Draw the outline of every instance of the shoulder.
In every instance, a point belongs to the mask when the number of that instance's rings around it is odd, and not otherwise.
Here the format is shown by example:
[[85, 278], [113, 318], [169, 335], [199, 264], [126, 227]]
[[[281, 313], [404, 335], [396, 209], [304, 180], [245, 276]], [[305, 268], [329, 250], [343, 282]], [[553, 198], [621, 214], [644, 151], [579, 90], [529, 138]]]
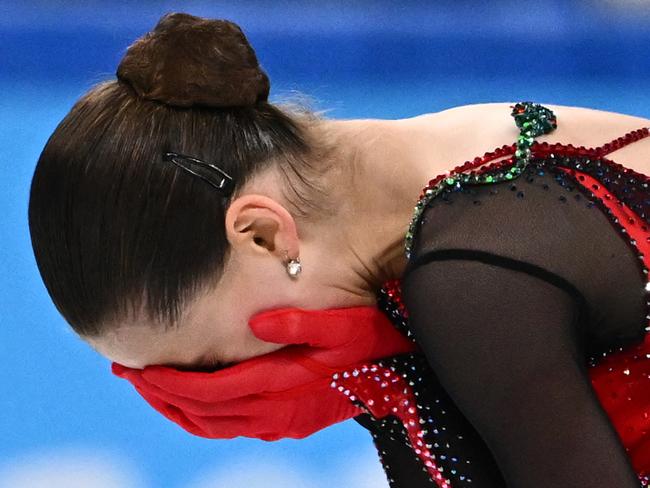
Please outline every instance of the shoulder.
[[[511, 106], [518, 102], [490, 102], [464, 105], [450, 108], [422, 116], [422, 121], [434, 125], [438, 131], [445, 134], [451, 146], [460, 144], [462, 140], [477, 148], [476, 152], [514, 142], [519, 133], [511, 114]], [[564, 105], [535, 101], [553, 111], [558, 121], [558, 127], [550, 133], [536, 138], [541, 142], [560, 142], [591, 147], [599, 146], [626, 132], [650, 125], [650, 119], [639, 115], [635, 115], [586, 107]], [[470, 138], [468, 131], [472, 129]]]
[[[550, 109], [558, 116], [558, 120], [569, 119], [578, 119], [611, 123], [616, 122], [620, 123], [643, 124], [647, 124], [650, 120], [642, 116], [610, 111], [587, 107], [556, 104], [536, 100], [535, 103], [538, 103]], [[511, 101], [509, 102], [491, 102], [470, 104], [453, 107], [427, 115], [438, 116], [450, 120], [454, 118], [463, 119], [472, 119], [478, 116], [483, 117], [490, 117], [494, 115], [502, 117], [504, 113], [509, 113], [512, 106], [519, 102]]]

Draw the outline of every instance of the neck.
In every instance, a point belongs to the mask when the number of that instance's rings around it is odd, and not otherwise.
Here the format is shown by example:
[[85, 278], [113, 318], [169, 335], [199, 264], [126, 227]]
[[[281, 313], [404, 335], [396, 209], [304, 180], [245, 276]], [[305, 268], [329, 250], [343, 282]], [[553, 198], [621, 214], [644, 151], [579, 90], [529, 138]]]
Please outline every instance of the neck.
[[[420, 191], [433, 176], [432, 153], [436, 145], [433, 139], [432, 125], [421, 118], [395, 120], [366, 119], [358, 120], [331, 120], [327, 122], [328, 128], [338, 139], [346, 167], [344, 180], [339, 174], [337, 182], [332, 182], [333, 192], [339, 192], [340, 181], [350, 182], [347, 189], [341, 192], [341, 198], [345, 203], [336, 221], [336, 235], [337, 260], [349, 270], [346, 275], [343, 266], [337, 270], [341, 280], [347, 280], [346, 286], [354, 295], [369, 300], [376, 300], [376, 294], [386, 280], [400, 278], [407, 264], [404, 252], [404, 241]], [[341, 239], [341, 230], [344, 230], [345, 239]]]

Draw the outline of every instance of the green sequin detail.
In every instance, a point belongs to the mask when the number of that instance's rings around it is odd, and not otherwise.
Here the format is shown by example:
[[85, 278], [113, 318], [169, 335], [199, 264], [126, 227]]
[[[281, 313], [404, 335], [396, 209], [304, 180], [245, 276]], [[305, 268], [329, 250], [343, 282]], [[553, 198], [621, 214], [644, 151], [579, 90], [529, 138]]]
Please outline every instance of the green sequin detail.
[[500, 171], [496, 174], [489, 174], [473, 175], [462, 173], [457, 173], [442, 179], [435, 185], [425, 188], [424, 195], [416, 204], [411, 222], [405, 237], [405, 252], [407, 260], [410, 259], [414, 235], [422, 213], [429, 202], [444, 190], [459, 189], [462, 184], [487, 184], [496, 183], [506, 180], [510, 181], [518, 177], [528, 164], [531, 154], [530, 148], [533, 144], [536, 136], [549, 133], [557, 127], [556, 118], [551, 110], [539, 104], [531, 102], [520, 102], [511, 107], [516, 126], [521, 129], [515, 145], [514, 162], [505, 172]]

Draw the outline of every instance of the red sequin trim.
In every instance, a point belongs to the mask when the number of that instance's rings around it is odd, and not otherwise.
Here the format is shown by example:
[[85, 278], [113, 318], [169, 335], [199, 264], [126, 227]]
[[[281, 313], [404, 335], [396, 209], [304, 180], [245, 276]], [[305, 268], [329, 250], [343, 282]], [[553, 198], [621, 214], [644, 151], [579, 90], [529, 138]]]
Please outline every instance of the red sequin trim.
[[380, 419], [392, 414], [400, 419], [405, 429], [414, 453], [423, 463], [431, 479], [435, 481], [439, 488], [452, 488], [451, 481], [442, 474], [443, 470], [435, 463], [435, 455], [430, 452], [424, 440], [426, 432], [422, 427], [417, 411], [416, 400], [413, 390], [400, 375], [390, 368], [384, 367], [374, 363], [361, 365], [352, 371], [346, 371], [333, 376], [332, 387], [339, 389], [352, 400], [359, 399], [364, 405], [366, 410], [376, 418]]

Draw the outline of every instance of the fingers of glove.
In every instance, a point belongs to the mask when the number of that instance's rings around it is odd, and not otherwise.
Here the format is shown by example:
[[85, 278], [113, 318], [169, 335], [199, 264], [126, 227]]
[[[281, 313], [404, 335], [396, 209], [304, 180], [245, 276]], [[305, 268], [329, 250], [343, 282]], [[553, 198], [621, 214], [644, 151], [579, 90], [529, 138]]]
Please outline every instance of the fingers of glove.
[[206, 433], [200, 426], [189, 420], [183, 412], [177, 408], [165, 402], [148, 392], [134, 385], [137, 392], [157, 411], [165, 417], [183, 428], [187, 431], [197, 436], [206, 437]]
[[282, 391], [315, 379], [318, 375], [295, 360], [296, 352], [279, 350], [269, 354], [252, 358], [214, 372], [202, 372], [182, 371], [162, 366], [149, 366], [142, 370], [137, 370], [126, 373], [128, 379], [152, 385], [172, 394], [208, 402], [228, 400], [267, 391]]
[[268, 416], [262, 417], [251, 417], [243, 415], [211, 416], [201, 416], [188, 413], [187, 417], [194, 425], [200, 425], [205, 437], [219, 439], [231, 439], [240, 436], [258, 438], [259, 434], [269, 432]]
[[[208, 436], [216, 438], [231, 438], [237, 436], [242, 436], [260, 438], [267, 440], [276, 440], [280, 438], [303, 438], [328, 426], [353, 417], [361, 413], [361, 409], [357, 407], [344, 395], [330, 388], [330, 392], [323, 389], [319, 395], [312, 395], [297, 402], [283, 399], [267, 400], [259, 402], [266, 407], [255, 415], [226, 415], [204, 416], [185, 412], [186, 416], [195, 424], [200, 425]], [[322, 405], [328, 405], [325, 410]]]
[[360, 307], [335, 308], [315, 310], [308, 310], [296, 308], [285, 308], [263, 311], [252, 316], [249, 320], [249, 325], [254, 334], [260, 339], [269, 342], [285, 344], [307, 344], [313, 347], [331, 348], [346, 344], [353, 340], [366, 334], [377, 326], [393, 326], [383, 312], [376, 307], [364, 306]]
[[111, 366], [111, 371], [113, 375], [124, 378], [125, 373], [132, 368], [129, 368], [118, 363], [112, 361]]
[[277, 392], [260, 393], [217, 402], [183, 397], [160, 389], [154, 385], [150, 384], [140, 388], [149, 394], [189, 415], [200, 416], [239, 416], [244, 415], [262, 417], [274, 414], [272, 408], [276, 407], [282, 402], [286, 403], [295, 402], [309, 402], [309, 396], [313, 397], [319, 402], [322, 398], [322, 392], [329, 386], [330, 378], [321, 378], [315, 381], [299, 385], [295, 388]]
[[155, 398], [164, 403], [165, 408], [173, 412], [177, 410], [185, 414], [190, 414], [199, 416], [206, 415], [227, 415], [250, 414], [259, 413], [261, 406], [257, 402], [261, 398], [257, 395], [250, 395], [233, 399], [220, 401], [206, 401], [200, 398], [190, 398], [162, 389], [155, 385], [150, 383], [145, 383], [140, 379], [133, 380], [133, 384], [142, 395], [146, 394]]
[[206, 438], [231, 439], [241, 435], [255, 437], [256, 430], [254, 424], [248, 417], [235, 415], [227, 416], [215, 416], [215, 417], [196, 415], [185, 412], [172, 405], [160, 400], [150, 393], [141, 389], [136, 386], [135, 388], [152, 407], [164, 416], [192, 434]]

